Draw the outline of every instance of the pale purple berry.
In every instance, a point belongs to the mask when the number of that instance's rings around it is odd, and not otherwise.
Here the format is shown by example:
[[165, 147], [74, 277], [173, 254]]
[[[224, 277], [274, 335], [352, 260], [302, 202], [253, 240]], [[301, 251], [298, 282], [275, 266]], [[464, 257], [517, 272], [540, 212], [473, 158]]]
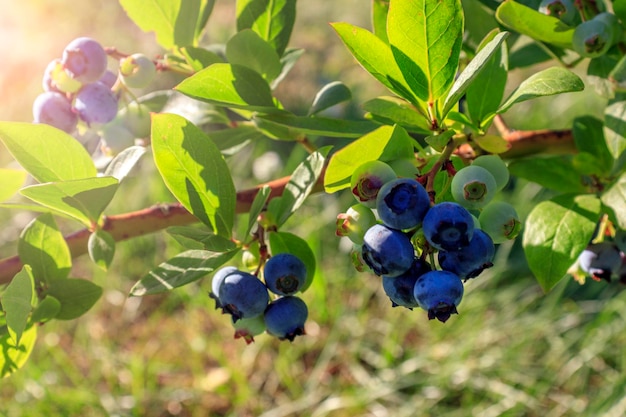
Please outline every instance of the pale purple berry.
[[89, 125], [94, 124], [105, 124], [113, 120], [117, 114], [118, 106], [118, 100], [114, 93], [105, 85], [99, 82], [86, 85], [80, 89], [75, 98], [74, 107], [80, 118]]
[[50, 125], [62, 130], [68, 133], [72, 133], [75, 129], [77, 125], [78, 119], [77, 115], [72, 111], [71, 102], [62, 94], [57, 92], [49, 91], [41, 94], [36, 98], [33, 104], [33, 117], [35, 123], [42, 123]]
[[81, 37], [74, 40], [67, 45], [63, 52], [62, 62], [65, 69], [71, 77], [83, 83], [90, 83], [98, 81], [103, 75], [107, 68], [107, 54], [101, 44], [93, 39], [85, 37]]

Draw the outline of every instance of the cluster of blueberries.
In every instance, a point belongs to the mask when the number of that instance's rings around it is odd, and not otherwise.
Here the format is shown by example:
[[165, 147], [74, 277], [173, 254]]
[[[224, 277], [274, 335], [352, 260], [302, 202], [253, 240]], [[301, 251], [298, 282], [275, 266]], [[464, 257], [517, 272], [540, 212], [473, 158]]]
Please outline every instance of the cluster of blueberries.
[[42, 83], [44, 92], [37, 96], [33, 104], [33, 121], [50, 125], [75, 136], [88, 148], [102, 148], [105, 154], [114, 154], [135, 143], [135, 139], [148, 137], [150, 130], [150, 120], [149, 111], [137, 102], [131, 102], [120, 111], [119, 107], [120, 97], [126, 88], [141, 88], [147, 86], [156, 73], [156, 67], [152, 60], [142, 54], [134, 54], [120, 58], [118, 74], [108, 69], [108, 54], [104, 47], [96, 40], [86, 37], [73, 39], [64, 49], [61, 58], [57, 58], [48, 64], [45, 70]]
[[455, 201], [445, 201], [433, 204], [430, 196], [414, 171], [394, 168], [407, 165], [370, 160], [357, 168], [351, 179], [352, 192], [359, 202], [337, 217], [337, 234], [351, 239], [354, 244], [353, 261], [358, 270], [369, 270], [382, 278], [382, 286], [394, 306], [402, 306], [410, 309], [420, 307], [428, 312], [429, 319], [448, 320], [451, 314], [456, 314], [464, 292], [464, 282], [479, 275], [484, 270], [492, 266], [495, 253], [495, 244], [514, 238], [519, 232], [521, 223], [513, 207], [508, 203], [492, 201], [494, 195], [507, 184], [509, 176], [505, 163], [496, 155], [486, 155], [478, 158], [470, 165], [457, 171], [451, 182], [451, 193]]
[[222, 267], [213, 276], [210, 296], [216, 301], [216, 308], [221, 308], [223, 313], [231, 316], [235, 331], [235, 338], [243, 338], [248, 343], [253, 342], [256, 335], [266, 332], [282, 340], [293, 341], [296, 336], [305, 334], [304, 326], [308, 316], [308, 309], [304, 301], [295, 294], [302, 290], [307, 278], [307, 270], [301, 259], [291, 253], [280, 253], [269, 258], [262, 268], [263, 281], [254, 275], [231, 266]]
[[584, 251], [579, 255], [577, 263], [580, 270], [585, 274], [596, 280], [605, 280], [609, 282], [616, 277], [621, 283], [626, 284], [626, 230], [617, 230], [612, 239], [608, 239], [595, 243], [590, 243]]

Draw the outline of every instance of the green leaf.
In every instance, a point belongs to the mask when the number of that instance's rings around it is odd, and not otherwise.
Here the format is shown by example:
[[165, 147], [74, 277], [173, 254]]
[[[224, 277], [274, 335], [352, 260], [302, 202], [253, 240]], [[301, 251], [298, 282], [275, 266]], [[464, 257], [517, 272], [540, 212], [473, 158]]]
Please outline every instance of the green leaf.
[[296, 16], [296, 0], [239, 0], [236, 2], [237, 30], [251, 29], [261, 36], [261, 38], [270, 43], [276, 51], [279, 56], [282, 56], [289, 42]]
[[607, 206], [611, 208], [614, 213], [617, 225], [621, 230], [626, 230], [626, 173], [623, 173], [611, 186], [602, 193], [601, 198], [602, 202]]
[[202, 29], [206, 23], [214, 2], [214, 0], [120, 0], [120, 4], [133, 22], [145, 32], [155, 32], [157, 42], [166, 49], [191, 45], [196, 45]]
[[480, 136], [473, 136], [472, 139], [480, 148], [490, 153], [496, 154], [503, 153], [507, 151], [511, 148], [511, 144], [506, 140], [500, 136], [496, 135], [482, 135]]
[[279, 56], [271, 45], [263, 39], [255, 32], [249, 29], [244, 29], [233, 36], [226, 45], [226, 56], [229, 63], [244, 66], [253, 70], [263, 76], [269, 83], [280, 74], [282, 67]]
[[6, 315], [6, 322], [11, 338], [18, 346], [23, 333], [27, 325], [29, 316], [32, 310], [32, 304], [35, 292], [34, 289], [34, 280], [29, 266], [25, 265], [13, 278], [3, 293], [1, 298], [2, 308]]
[[0, 357], [0, 376], [4, 378], [10, 375], [19, 369], [25, 364], [35, 345], [37, 333], [37, 326], [32, 325], [22, 333], [20, 344], [14, 344], [11, 337], [7, 332], [0, 337], [0, 348], [1, 352]]
[[115, 239], [107, 232], [103, 230], [97, 230], [91, 234], [88, 240], [88, 254], [93, 262], [102, 269], [106, 271], [110, 265], [113, 259], [115, 251]]
[[451, 129], [441, 132], [441, 133], [437, 132], [430, 135], [425, 138], [425, 142], [438, 152], [442, 152], [446, 145], [450, 142], [451, 138], [455, 135], [455, 131]]
[[35, 308], [32, 314], [31, 319], [31, 323], [41, 323], [49, 321], [57, 316], [61, 309], [61, 303], [55, 298], [47, 294], [39, 303]]
[[303, 293], [311, 284], [315, 275], [316, 265], [315, 255], [306, 241], [300, 237], [294, 234], [286, 232], [269, 232], [269, 245], [271, 254], [276, 255], [280, 253], [290, 253], [300, 258], [305, 265], [307, 273], [306, 281], [301, 290]]
[[39, 282], [49, 283], [60, 279], [64, 279], [68, 277], [72, 264], [72, 258], [69, 248], [52, 215], [48, 213], [41, 215], [34, 219], [25, 227], [20, 236], [18, 243], [18, 253], [21, 261], [25, 264], [29, 265], [35, 280]]
[[584, 88], [584, 84], [580, 78], [572, 72], [560, 67], [551, 67], [535, 74], [528, 78], [519, 85], [505, 102], [497, 111], [497, 113], [504, 113], [514, 104], [539, 97], [571, 92], [582, 91]]
[[115, 178], [120, 182], [129, 174], [132, 169], [146, 152], [146, 148], [142, 146], [132, 146], [123, 150], [113, 158], [106, 168], [103, 174], [105, 176], [110, 176]]
[[350, 179], [354, 170], [360, 165], [371, 160], [392, 161], [397, 159], [414, 157], [413, 148], [413, 140], [404, 129], [397, 126], [383, 126], [351, 143], [333, 154], [328, 164], [324, 179], [324, 185], [326, 193], [332, 193], [350, 186]]
[[240, 250], [236, 249], [228, 252], [220, 253], [202, 250], [189, 250], [179, 254], [160, 265], [148, 273], [138, 282], [133, 287], [130, 292], [130, 296], [141, 296], [160, 293], [177, 288], [195, 281], [211, 273], [228, 261]]
[[377, 128], [379, 125], [370, 121], [360, 120], [336, 119], [323, 117], [304, 117], [287, 114], [275, 115], [256, 115], [253, 120], [257, 127], [263, 131], [268, 130], [268, 135], [273, 136], [272, 131], [267, 129], [273, 126], [289, 130], [290, 132], [279, 138], [295, 140], [299, 135], [304, 134], [318, 136], [341, 137], [358, 137], [371, 131]]
[[603, 131], [604, 125], [601, 121], [591, 116], [584, 116], [574, 119], [572, 131], [576, 147], [580, 153], [585, 152], [594, 156], [598, 162], [597, 167], [600, 173], [609, 173], [613, 164], [613, 159], [606, 142]]
[[256, 195], [250, 208], [249, 213], [248, 223], [246, 231], [245, 236], [249, 236], [253, 228], [257, 221], [258, 216], [259, 216], [265, 207], [268, 200], [272, 191], [272, 189], [268, 185], [264, 185], [260, 187]]
[[538, 41], [547, 43], [564, 48], [571, 48], [574, 28], [567, 25], [555, 17], [546, 15], [524, 5], [511, 0], [505, 0], [498, 8], [496, 12], [496, 19], [506, 27], [514, 31], [528, 36]]
[[373, 31], [376, 36], [380, 38], [383, 42], [388, 43], [387, 30], [387, 20], [389, 8], [389, 0], [372, 0], [372, 21]]
[[409, 131], [427, 134], [431, 134], [430, 125], [426, 117], [419, 113], [412, 104], [401, 98], [388, 96], [380, 96], [364, 103], [362, 106], [365, 111], [370, 112], [373, 119], [389, 125], [398, 124]]
[[[444, 103], [442, 115], [444, 117], [462, 97], [466, 91], [483, 71], [496, 69], [500, 69], [502, 53], [502, 46], [504, 41], [508, 36], [508, 32], [503, 32], [498, 34], [482, 48], [460, 74], [452, 86]], [[499, 92], [498, 88], [494, 91], [490, 88], [487, 89], [491, 94]], [[493, 61], [497, 66], [490, 65]], [[494, 59], [499, 55], [501, 59]], [[505, 71], [505, 83], [506, 81], [506, 69]], [[500, 90], [503, 91], [504, 87]]]
[[251, 111], [272, 112], [279, 112], [275, 106], [269, 84], [260, 74], [244, 66], [218, 63], [206, 68], [187, 78], [174, 88], [189, 97], [217, 105], [243, 109]]
[[180, 51], [183, 55], [188, 64], [192, 67], [193, 70], [197, 72], [213, 64], [218, 63], [222, 63], [224, 62], [222, 58], [214, 52], [204, 48], [198, 47], [193, 47], [189, 46], [180, 49]]
[[525, 223], [523, 245], [529, 266], [544, 291], [549, 291], [563, 278], [570, 267], [589, 243], [601, 214], [601, 206], [600, 201], [596, 196], [567, 194], [558, 196], [550, 200], [539, 203], [529, 214]]
[[622, 22], [626, 22], [626, 0], [613, 0], [612, 3], [614, 13]]
[[281, 62], [281, 72], [271, 84], [272, 89], [276, 88], [279, 83], [284, 79], [291, 70], [296, 63], [300, 57], [304, 53], [304, 49], [296, 48], [288, 48], [284, 53], [280, 60]]
[[584, 193], [586, 189], [581, 180], [580, 176], [576, 175], [572, 155], [558, 155], [560, 156], [533, 157], [518, 159], [511, 161], [508, 166], [509, 171], [512, 175], [526, 179], [539, 184], [544, 187], [557, 191], [565, 193], [571, 192], [576, 193]]
[[315, 185], [324, 167], [325, 158], [323, 153], [318, 151], [311, 154], [294, 170], [281, 196], [273, 199], [269, 202], [268, 211], [276, 221], [277, 227], [280, 227], [290, 216], [294, 212], [300, 207]]
[[[346, 23], [332, 23], [331, 25], [335, 30], [351, 53], [363, 68], [392, 92], [406, 99], [412, 103], [417, 104], [418, 100], [412, 92], [408, 82], [395, 61], [394, 56], [389, 46], [379, 38], [370, 32], [362, 28]], [[427, 98], [427, 90], [421, 90], [415, 93], [424, 102]]]
[[[482, 70], [475, 78], [468, 87], [466, 91], [466, 103], [467, 113], [470, 117], [474, 125], [481, 127], [486, 120], [486, 116], [491, 115], [497, 110], [502, 100], [507, 82], [508, 68], [508, 51], [506, 43], [502, 43], [493, 53], [490, 59], [487, 60]], [[491, 31], [487, 39], [496, 33]], [[491, 46], [495, 38], [487, 44]]]
[[97, 176], [97, 171], [91, 157], [80, 143], [70, 135], [49, 125], [11, 122], [0, 122], [0, 139], [20, 165], [39, 182], [50, 182], [80, 179]]
[[237, 127], [211, 131], [207, 133], [211, 139], [219, 149], [223, 155], [227, 156], [234, 155], [251, 142], [265, 138], [265, 136], [254, 126], [244, 125], [242, 124]]
[[20, 193], [33, 201], [77, 219], [89, 227], [98, 221], [101, 215], [112, 199], [119, 186], [118, 179], [111, 177], [96, 177], [77, 180], [39, 184], [23, 188]]
[[626, 149], [626, 95], [620, 94], [615, 99], [610, 101], [604, 112], [604, 134], [607, 146], [613, 158], [618, 159]]
[[0, 185], [0, 201], [4, 201], [15, 195], [22, 186], [26, 180], [27, 175], [26, 171], [21, 170], [9, 169], [0, 168], [0, 178], [2, 178], [2, 182]]
[[207, 250], [213, 252], [225, 252], [234, 250], [236, 248], [236, 244], [231, 240], [215, 234], [208, 230], [202, 228], [187, 226], [175, 226], [167, 228], [167, 232], [180, 242], [181, 242], [180, 237], [187, 241], [192, 240], [200, 245], [195, 248]]
[[156, 114], [152, 120], [152, 146], [156, 165], [166, 185], [179, 202], [201, 221], [212, 228], [215, 233], [221, 236], [230, 238], [234, 220], [236, 200], [236, 191], [227, 165], [217, 147], [205, 133], [181, 116], [170, 114]]
[[350, 89], [346, 85], [339, 81], [335, 81], [327, 84], [321, 88], [316, 95], [310, 109], [308, 114], [311, 115], [316, 114], [344, 101], [349, 101], [352, 97]]
[[60, 302], [61, 307], [55, 318], [61, 320], [71, 320], [79, 317], [89, 311], [102, 295], [102, 288], [90, 281], [83, 279], [70, 278], [63, 280], [58, 280], [51, 283], [48, 288], [46, 294], [53, 297]]
[[396, 0], [390, 3], [387, 25], [387, 33], [394, 58], [413, 92], [423, 100], [433, 103], [445, 96], [456, 76], [463, 37], [463, 12], [460, 0]]

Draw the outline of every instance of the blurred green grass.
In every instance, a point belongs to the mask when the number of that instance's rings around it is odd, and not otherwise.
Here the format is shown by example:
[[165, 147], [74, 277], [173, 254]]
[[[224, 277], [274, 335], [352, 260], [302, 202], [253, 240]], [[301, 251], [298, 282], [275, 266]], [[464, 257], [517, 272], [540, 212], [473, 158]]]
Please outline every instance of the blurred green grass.
[[[334, 217], [352, 203], [351, 195], [313, 195], [284, 229], [307, 238], [320, 263], [313, 286], [303, 295], [310, 312], [306, 335], [289, 344], [261, 334], [251, 346], [234, 339], [229, 319], [213, 309], [208, 278], [165, 295], [127, 299], [128, 291], [149, 269], [182, 249], [166, 232], [120, 243], [111, 270], [106, 274], [94, 268], [86, 259], [77, 259], [72, 275], [91, 278], [105, 289], [103, 298], [90, 313], [73, 322], [54, 322], [41, 326], [36, 348], [25, 368], [0, 383], [0, 415], [5, 416], [293, 416], [447, 416], [538, 416], [622, 416], [626, 414], [625, 385], [626, 294], [619, 285], [594, 282], [582, 286], [565, 281], [545, 296], [527, 270], [519, 243], [500, 246], [494, 268], [467, 284], [465, 297], [457, 315], [444, 324], [427, 320], [424, 312], [391, 307], [376, 276], [354, 272], [341, 242], [334, 235]], [[292, 43], [309, 49], [282, 92], [293, 107], [306, 106], [323, 82], [337, 78], [356, 88], [357, 104], [379, 93], [378, 87], [357, 67], [324, 22], [343, 19], [366, 26], [369, 1], [349, 1], [337, 3], [300, 3], [299, 28]], [[149, 154], [122, 187], [108, 214], [125, 212], [172, 199], [156, 175]], [[520, 181], [502, 197], [514, 202], [523, 216], [543, 195], [536, 186]], [[285, 168], [277, 176], [287, 173], [299, 153], [287, 145], [280, 150]], [[17, 233], [23, 221], [3, 211], [2, 224]], [[519, 120], [545, 113], [540, 106], [517, 112]], [[105, 27], [107, 43], [112, 45], [122, 29]], [[252, 181], [249, 170], [237, 170], [241, 184]], [[227, 2], [222, 2], [221, 16], [229, 17]], [[217, 39], [226, 29], [214, 28], [212, 32]], [[2, 246], [3, 253], [14, 250], [10, 244]], [[264, 143], [257, 151], [270, 149], [270, 143]], [[233, 167], [247, 164], [232, 159]], [[127, 21], [123, 27], [134, 33]], [[44, 65], [54, 56], [42, 58]], [[554, 105], [546, 100], [543, 109]]]

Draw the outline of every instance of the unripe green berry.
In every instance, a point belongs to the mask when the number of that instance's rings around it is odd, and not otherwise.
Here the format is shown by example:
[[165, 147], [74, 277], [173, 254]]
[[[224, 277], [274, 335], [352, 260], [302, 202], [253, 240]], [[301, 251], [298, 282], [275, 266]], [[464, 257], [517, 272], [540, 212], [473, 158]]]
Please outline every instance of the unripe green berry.
[[478, 157], [472, 162], [472, 166], [479, 166], [484, 168], [490, 172], [493, 176], [496, 182], [496, 190], [499, 191], [503, 189], [507, 184], [509, 180], [510, 176], [507, 165], [504, 162], [498, 155], [483, 155]]
[[133, 88], [143, 88], [150, 84], [154, 78], [156, 71], [156, 66], [148, 57], [140, 53], [136, 53], [120, 60], [120, 64], [119, 69], [122, 81], [126, 86]]
[[346, 236], [354, 243], [359, 244], [363, 244], [363, 236], [368, 229], [376, 223], [376, 217], [370, 208], [362, 204], [355, 204], [348, 209], [345, 213], [341, 213], [337, 216], [336, 229], [337, 236]]
[[519, 233], [521, 229], [521, 223], [518, 215], [515, 209], [511, 204], [500, 201], [490, 203], [484, 207], [479, 216], [479, 220], [482, 230], [490, 236], [495, 244], [502, 243], [515, 238]]
[[602, 20], [594, 19], [582, 23], [576, 27], [573, 36], [573, 49], [580, 55], [584, 57], [594, 58], [604, 55], [612, 45], [614, 37], [614, 30]]
[[451, 186], [451, 193], [456, 202], [469, 209], [480, 209], [490, 202], [493, 198], [497, 189], [496, 181], [492, 174], [484, 168], [479, 166], [470, 165], [459, 170], [452, 179]]
[[555, 17], [566, 23], [572, 23], [576, 15], [576, 9], [574, 5], [572, 0], [543, 0], [540, 4], [538, 10], [542, 13], [551, 16]]
[[372, 208], [376, 206], [376, 198], [381, 187], [386, 183], [398, 177], [389, 165], [381, 161], [375, 160], [363, 163], [354, 171], [351, 180], [351, 190], [357, 201], [367, 206]]

